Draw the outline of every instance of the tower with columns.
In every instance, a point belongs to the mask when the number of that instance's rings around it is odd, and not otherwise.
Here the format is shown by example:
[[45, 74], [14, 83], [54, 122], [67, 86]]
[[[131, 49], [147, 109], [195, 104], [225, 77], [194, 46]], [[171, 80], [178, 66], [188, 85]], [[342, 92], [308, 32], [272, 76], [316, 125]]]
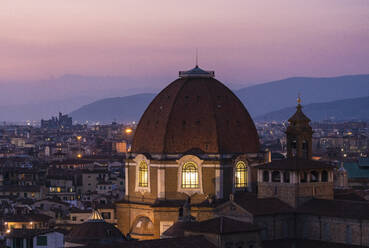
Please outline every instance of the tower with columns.
[[312, 129], [309, 123], [310, 119], [302, 112], [301, 99], [299, 96], [298, 101], [297, 109], [293, 116], [289, 119], [289, 125], [286, 132], [287, 138], [287, 158], [282, 160], [276, 160], [258, 167], [258, 198], [276, 197], [294, 207], [296, 207], [310, 199], [314, 198], [325, 199], [333, 199], [333, 193], [334, 167], [323, 162], [312, 160]]

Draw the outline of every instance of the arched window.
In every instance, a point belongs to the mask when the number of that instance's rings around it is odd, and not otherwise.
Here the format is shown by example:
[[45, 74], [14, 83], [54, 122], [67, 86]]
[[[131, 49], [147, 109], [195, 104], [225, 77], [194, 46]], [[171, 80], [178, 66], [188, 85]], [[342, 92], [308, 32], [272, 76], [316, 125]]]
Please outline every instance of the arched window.
[[311, 176], [310, 181], [313, 182], [318, 182], [319, 180], [319, 173], [316, 171], [311, 171]]
[[269, 171], [263, 171], [263, 182], [269, 182]]
[[285, 171], [283, 174], [283, 179], [285, 183], [290, 183], [290, 172], [289, 171]]
[[193, 162], [188, 162], [184, 164], [182, 168], [182, 188], [198, 188], [199, 186], [198, 169], [197, 165]]
[[247, 167], [245, 163], [241, 161], [240, 161], [236, 164], [235, 177], [235, 187], [238, 188], [242, 188], [247, 187], [248, 183], [248, 171]]
[[324, 170], [322, 173], [321, 177], [321, 181], [324, 182], [328, 182], [328, 172]]
[[148, 187], [148, 167], [146, 162], [142, 160], [139, 166], [139, 187]]
[[272, 182], [280, 182], [281, 180], [281, 176], [279, 171], [273, 171], [272, 174]]

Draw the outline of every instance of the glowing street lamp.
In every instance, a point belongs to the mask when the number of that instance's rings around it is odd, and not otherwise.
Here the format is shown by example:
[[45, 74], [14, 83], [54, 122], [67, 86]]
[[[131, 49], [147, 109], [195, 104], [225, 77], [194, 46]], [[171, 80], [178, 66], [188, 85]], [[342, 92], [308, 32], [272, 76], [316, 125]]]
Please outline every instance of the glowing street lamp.
[[78, 153], [77, 156], [77, 158], [82, 158], [82, 154]]
[[76, 137], [79, 142], [82, 138], [82, 136], [78, 136]]
[[126, 134], [131, 134], [133, 131], [133, 129], [131, 128], [126, 128], [125, 131]]

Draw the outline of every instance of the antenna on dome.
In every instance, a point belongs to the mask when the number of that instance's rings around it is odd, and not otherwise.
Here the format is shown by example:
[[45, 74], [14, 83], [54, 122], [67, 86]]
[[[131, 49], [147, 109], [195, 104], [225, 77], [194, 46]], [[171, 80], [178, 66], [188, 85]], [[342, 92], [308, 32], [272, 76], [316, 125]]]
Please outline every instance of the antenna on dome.
[[198, 67], [198, 48], [196, 48], [196, 53], [195, 62], [195, 66]]

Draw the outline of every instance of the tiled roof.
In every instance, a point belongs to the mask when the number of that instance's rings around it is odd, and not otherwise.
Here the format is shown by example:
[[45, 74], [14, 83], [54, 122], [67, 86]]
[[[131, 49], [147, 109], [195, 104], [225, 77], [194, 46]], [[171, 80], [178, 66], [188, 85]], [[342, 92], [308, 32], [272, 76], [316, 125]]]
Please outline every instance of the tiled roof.
[[152, 240], [136, 241], [129, 241], [117, 243], [100, 245], [98, 244], [92, 244], [83, 247], [94, 248], [102, 248], [100, 247], [109, 248], [215, 248], [217, 247], [202, 236], [190, 236], [188, 237], [174, 238], [156, 239]]
[[40, 192], [41, 186], [37, 185], [28, 186], [22, 185], [2, 185], [4, 186], [0, 186], [0, 192]]
[[239, 233], [252, 232], [256, 232], [260, 230], [260, 227], [251, 223], [240, 221], [235, 220], [230, 218], [221, 216], [219, 217], [199, 222], [190, 222], [184, 226], [185, 231], [197, 233], [205, 233], [222, 234]]
[[342, 200], [361, 201], [368, 201], [363, 197], [369, 192], [366, 192], [358, 190], [354, 190], [350, 189], [344, 190], [335, 189], [334, 192], [334, 199], [337, 200]]
[[133, 153], [182, 154], [194, 148], [198, 151], [205, 153], [238, 153], [259, 152], [259, 138], [253, 120], [240, 100], [227, 87], [217, 80], [211, 77], [184, 77], [176, 80], [167, 86], [164, 90], [160, 92], [150, 104], [144, 113], [138, 125], [133, 139], [132, 150]]
[[81, 224], [75, 226], [66, 237], [66, 240], [70, 242], [94, 243], [103, 242], [107, 242], [122, 241], [126, 239], [121, 232], [113, 225], [104, 221], [94, 222], [92, 221], [88, 221]]
[[288, 121], [293, 123], [298, 122], [310, 122], [310, 119], [304, 114], [302, 110], [302, 107], [299, 103], [296, 108], [297, 109], [295, 113], [288, 119]]
[[250, 197], [237, 197], [237, 195], [235, 196], [234, 202], [243, 208], [250, 213], [256, 216], [261, 215], [281, 214], [284, 213], [291, 213], [295, 210], [287, 204], [276, 198], [265, 198], [261, 199]]
[[3, 216], [3, 220], [9, 222], [29, 222], [33, 221], [38, 222], [46, 222], [53, 218], [52, 217], [42, 214], [29, 214], [25, 215], [7, 215]]
[[48, 233], [54, 232], [58, 232], [58, 231], [51, 229], [12, 229], [10, 233], [5, 235], [7, 236], [5, 237], [12, 238], [29, 238]]
[[178, 221], [177, 221], [164, 232], [162, 234], [163, 237], [173, 237], [171, 238], [178, 237], [184, 237], [184, 232], [185, 228], [188, 224], [188, 222]]
[[325, 248], [351, 248], [360, 247], [362, 246], [337, 243], [328, 242], [315, 240], [297, 239], [284, 239], [282, 240], [267, 240], [262, 242], [262, 247], [265, 248], [310, 248], [314, 247]]
[[364, 178], [369, 179], [369, 168], [363, 168], [359, 167], [358, 163], [352, 162], [345, 162], [344, 165], [344, 167], [347, 172], [349, 179], [352, 178]]

